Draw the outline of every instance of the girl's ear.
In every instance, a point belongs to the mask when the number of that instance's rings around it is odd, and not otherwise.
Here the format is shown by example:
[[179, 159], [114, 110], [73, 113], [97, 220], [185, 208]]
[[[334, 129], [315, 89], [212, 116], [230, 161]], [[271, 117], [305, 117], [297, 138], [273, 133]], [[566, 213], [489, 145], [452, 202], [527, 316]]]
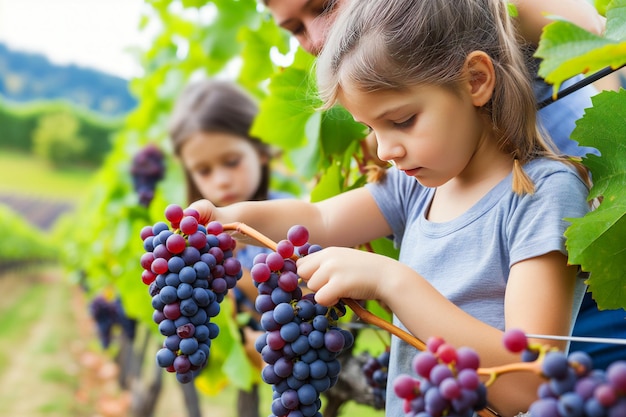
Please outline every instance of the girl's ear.
[[489, 55], [482, 51], [474, 51], [467, 55], [465, 63], [465, 68], [469, 90], [473, 105], [477, 107], [482, 107], [491, 99], [495, 86], [495, 70], [491, 59]]

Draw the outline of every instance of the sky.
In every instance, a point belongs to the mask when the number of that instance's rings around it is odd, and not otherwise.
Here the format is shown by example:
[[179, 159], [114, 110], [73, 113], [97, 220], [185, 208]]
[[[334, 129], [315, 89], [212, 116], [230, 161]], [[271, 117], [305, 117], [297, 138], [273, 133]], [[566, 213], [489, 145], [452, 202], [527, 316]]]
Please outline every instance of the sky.
[[8, 45], [11, 49], [45, 54], [52, 62], [60, 64], [74, 64], [99, 70], [128, 79], [142, 74], [138, 61], [125, 49], [132, 47], [145, 47], [150, 40], [149, 33], [140, 31], [138, 27], [145, 0], [0, 0], [0, 41]]

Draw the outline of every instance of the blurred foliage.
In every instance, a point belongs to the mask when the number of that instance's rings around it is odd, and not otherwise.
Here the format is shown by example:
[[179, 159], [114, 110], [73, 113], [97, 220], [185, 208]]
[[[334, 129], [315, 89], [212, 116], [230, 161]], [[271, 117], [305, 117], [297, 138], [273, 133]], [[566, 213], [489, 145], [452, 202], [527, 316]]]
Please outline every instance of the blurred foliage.
[[[71, 163], [75, 165], [86, 165], [95, 167], [100, 165], [112, 148], [111, 141], [113, 135], [122, 128], [124, 122], [122, 118], [110, 119], [72, 105], [64, 101], [34, 102], [23, 104], [8, 103], [0, 100], [0, 125], [2, 129], [0, 136], [0, 148], [18, 150], [27, 153], [36, 153], [43, 152], [43, 156], [55, 158], [51, 156], [54, 150], [45, 148], [53, 142], [62, 139], [59, 137], [55, 138], [56, 122], [64, 132], [60, 135], [65, 137], [72, 136], [74, 140], [81, 143], [70, 144], [73, 149]], [[35, 135], [41, 135], [37, 141], [45, 142], [35, 145]], [[34, 149], [39, 146], [43, 146], [39, 151]]]
[[55, 261], [59, 255], [60, 249], [56, 243], [48, 239], [46, 235], [38, 232], [35, 227], [22, 218], [20, 215], [9, 208], [0, 204], [0, 229], [3, 237], [0, 241], [0, 268], [4, 265], [9, 265], [37, 261]]
[[66, 112], [52, 114], [46, 115], [39, 119], [39, 123], [33, 134], [33, 153], [56, 166], [70, 165], [74, 161], [80, 157], [86, 147], [86, 142], [78, 135], [79, 125], [79, 121], [73, 114]]

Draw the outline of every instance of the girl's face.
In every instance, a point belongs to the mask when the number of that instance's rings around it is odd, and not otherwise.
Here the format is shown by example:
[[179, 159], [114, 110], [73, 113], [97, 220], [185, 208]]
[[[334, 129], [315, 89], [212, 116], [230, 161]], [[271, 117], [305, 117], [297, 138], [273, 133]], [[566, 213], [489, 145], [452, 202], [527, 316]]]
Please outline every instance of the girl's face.
[[354, 117], [358, 121], [363, 123], [375, 132], [378, 145], [377, 154], [380, 159], [392, 162], [397, 168], [427, 187], [437, 187], [464, 173], [474, 155], [485, 142], [484, 124], [472, 102], [469, 93], [456, 93], [442, 87], [434, 86], [415, 86], [403, 91], [379, 91], [365, 93], [352, 88], [340, 90], [339, 100]]
[[189, 137], [180, 149], [180, 156], [184, 166], [203, 197], [209, 200], [217, 206], [223, 206], [251, 199], [260, 185], [262, 173], [262, 166], [267, 162], [247, 139], [232, 134], [213, 132], [198, 132]]
[[266, 3], [277, 24], [292, 33], [301, 46], [305, 50], [313, 55], [318, 55], [325, 41], [326, 33], [334, 21], [337, 11], [342, 4], [349, 0], [268, 0]]

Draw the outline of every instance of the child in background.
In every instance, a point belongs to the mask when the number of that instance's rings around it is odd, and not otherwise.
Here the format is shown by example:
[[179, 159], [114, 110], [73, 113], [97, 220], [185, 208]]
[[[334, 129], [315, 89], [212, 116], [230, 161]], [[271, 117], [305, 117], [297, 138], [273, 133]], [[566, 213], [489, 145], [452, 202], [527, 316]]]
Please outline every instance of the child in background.
[[[232, 82], [212, 80], [203, 80], [188, 85], [178, 98], [170, 120], [170, 135], [175, 154], [182, 164], [186, 178], [187, 196], [189, 202], [204, 198], [220, 207], [242, 201], [290, 197], [286, 194], [270, 191], [270, 163], [274, 152], [268, 145], [248, 134], [258, 110], [257, 105], [249, 94]], [[254, 348], [254, 342], [261, 329], [258, 323], [258, 314], [253, 305], [258, 292], [249, 275], [253, 258], [259, 253], [268, 250], [262, 247], [239, 244], [237, 250], [237, 259], [241, 262], [244, 274], [233, 291], [236, 298], [237, 311], [250, 313], [250, 320], [242, 329], [242, 336], [248, 356], [256, 366], [261, 367], [261, 358]], [[251, 392], [240, 391], [238, 402], [238, 416], [258, 417], [258, 388], [255, 384]]]
[[[537, 128], [535, 102], [530, 80], [504, 0], [370, 0], [350, 3], [340, 12], [316, 64], [320, 95], [328, 107], [338, 102], [376, 134], [379, 158], [393, 163], [385, 179], [316, 203], [294, 200], [239, 203], [219, 208], [204, 199], [192, 204], [204, 221], [244, 222], [275, 240], [283, 239], [291, 225], [301, 224], [309, 228], [310, 241], [326, 248], [298, 260], [298, 271], [321, 304], [332, 305], [342, 298], [379, 299], [394, 312], [394, 322], [422, 340], [439, 335], [454, 346], [471, 346], [482, 358], [481, 366], [496, 366], [520, 360], [502, 346], [502, 331], [515, 327], [533, 334], [569, 335], [585, 288], [575, 266], [568, 265], [563, 233], [569, 224], [563, 219], [587, 214], [588, 177], [583, 166], [555, 154]], [[488, 389], [490, 407], [508, 417], [527, 410], [542, 379], [530, 373], [513, 373], [501, 377]], [[388, 380], [392, 382], [399, 373], [411, 373], [411, 360], [418, 351], [393, 336]], [[352, 247], [392, 234], [400, 248], [399, 261]], [[386, 416], [403, 417], [402, 402], [388, 389]], [[566, 349], [566, 343], [555, 340], [554, 347]]]

